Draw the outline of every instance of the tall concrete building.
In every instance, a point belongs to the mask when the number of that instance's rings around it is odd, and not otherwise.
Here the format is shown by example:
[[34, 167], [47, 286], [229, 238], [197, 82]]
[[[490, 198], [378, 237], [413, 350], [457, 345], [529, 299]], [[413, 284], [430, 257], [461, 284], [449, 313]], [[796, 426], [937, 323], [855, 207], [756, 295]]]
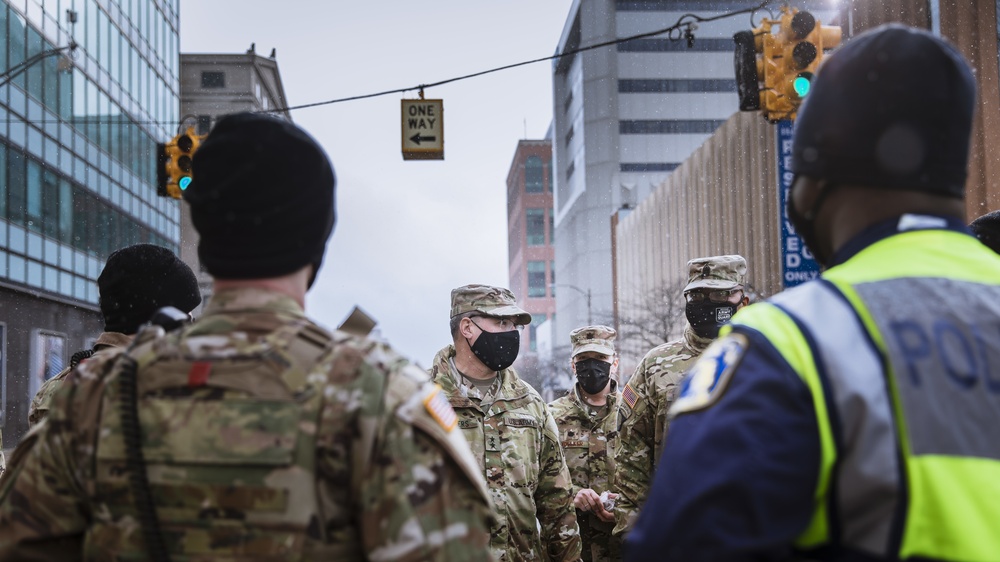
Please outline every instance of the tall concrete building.
[[[172, 136], [179, 118], [179, 81], [178, 0], [78, 0], [74, 3], [27, 0], [0, 0], [0, 72], [4, 73], [27, 61], [27, 69], [0, 87], [0, 422], [8, 448], [16, 443], [27, 429], [27, 407], [40, 384], [61, 370], [75, 351], [89, 347], [103, 329], [96, 281], [109, 254], [120, 247], [141, 242], [154, 243], [177, 251], [180, 237], [178, 203], [156, 195], [155, 145]], [[33, 57], [67, 45], [74, 39], [78, 46], [72, 57], [46, 56], [31, 62]]]
[[[257, 55], [254, 44], [243, 54], [180, 54], [180, 101], [181, 115], [187, 119], [186, 125], [195, 125], [197, 134], [207, 134], [217, 118], [227, 114], [248, 111], [267, 111], [291, 121], [289, 113], [283, 109], [288, 105], [276, 60], [276, 52], [273, 48], [268, 57]], [[198, 260], [197, 251], [198, 236], [192, 225], [188, 205], [181, 202], [181, 243], [180, 256], [197, 274], [204, 305], [210, 297], [212, 288], [211, 279]]]
[[[733, 33], [752, 28], [748, 14], [698, 24], [690, 41], [682, 34], [639, 39], [556, 59], [553, 64], [553, 142], [555, 186], [556, 277], [571, 280], [588, 291], [592, 318], [610, 323], [613, 307], [610, 216], [619, 209], [637, 205], [738, 109], [733, 58]], [[585, 46], [671, 27], [687, 12], [709, 17], [746, 7], [741, 3], [713, 0], [573, 0], [557, 49], [561, 53]], [[556, 334], [565, 332], [587, 320], [587, 294], [569, 290], [558, 295]], [[829, 9], [829, 3], [818, 0], [791, 2], [798, 7]], [[811, 9], [824, 24], [828, 14]]]

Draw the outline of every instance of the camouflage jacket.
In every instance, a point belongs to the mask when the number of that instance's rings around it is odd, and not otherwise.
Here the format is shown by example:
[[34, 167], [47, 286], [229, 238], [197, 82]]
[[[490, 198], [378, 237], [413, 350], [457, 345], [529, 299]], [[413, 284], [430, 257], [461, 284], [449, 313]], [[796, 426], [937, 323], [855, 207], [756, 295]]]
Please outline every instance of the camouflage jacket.
[[636, 369], [622, 393], [622, 399], [619, 404], [618, 441], [614, 454], [615, 462], [614, 488], [620, 494], [615, 507], [616, 523], [614, 533], [619, 536], [631, 528], [640, 507], [645, 500], [668, 427], [667, 413], [677, 396], [684, 374], [712, 340], [698, 336], [686, 325], [683, 338], [657, 346], [647, 353]]
[[[52, 397], [71, 371], [73, 367], [67, 367], [59, 373], [44, 383], [34, 397], [30, 405], [28, 417], [29, 421], [29, 428], [36, 425], [47, 416]], [[94, 351], [127, 347], [132, 340], [131, 336], [116, 332], [104, 332], [99, 336], [94, 345]]]
[[[612, 379], [612, 391], [607, 397], [604, 417], [598, 417], [599, 410], [587, 404], [581, 399], [578, 384], [564, 396], [550, 403], [549, 407], [558, 427], [562, 446], [573, 483], [573, 497], [582, 489], [589, 488], [600, 494], [605, 491], [611, 491], [610, 480], [614, 473], [613, 445], [617, 431], [617, 409], [620, 396], [616, 388], [617, 383]], [[601, 521], [594, 513], [576, 511], [582, 539], [584, 560], [596, 562], [620, 558], [620, 541], [611, 534], [614, 524]]]
[[436, 355], [430, 372], [434, 381], [442, 387], [458, 415], [458, 423], [484, 473], [499, 520], [491, 531], [491, 549], [499, 561], [518, 562], [527, 560], [574, 561], [580, 559], [581, 545], [572, 495], [572, 483], [560, 444], [555, 421], [539, 394], [519, 378], [513, 368], [501, 371], [495, 384], [484, 394], [462, 377], [454, 366], [455, 348], [450, 345]]
[[307, 319], [294, 299], [266, 289], [236, 289], [217, 292], [199, 322], [163, 336], [159, 328], [143, 331], [128, 354], [138, 367], [130, 370], [122, 351], [108, 351], [78, 365], [54, 396], [48, 419], [31, 430], [16, 450], [11, 470], [0, 482], [0, 559], [149, 559], [129, 477], [136, 468], [126, 461], [122, 399], [129, 378], [135, 381], [145, 469], [165, 548], [175, 560], [490, 560], [489, 529], [492, 519], [486, 486], [443, 393], [419, 370], [384, 345], [342, 333], [328, 334]]

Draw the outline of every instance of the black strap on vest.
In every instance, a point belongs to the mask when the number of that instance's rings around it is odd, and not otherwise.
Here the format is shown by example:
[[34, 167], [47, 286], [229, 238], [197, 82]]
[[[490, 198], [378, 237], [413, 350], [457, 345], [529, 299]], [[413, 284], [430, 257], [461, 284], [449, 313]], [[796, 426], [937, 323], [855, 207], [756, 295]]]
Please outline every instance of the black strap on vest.
[[[146, 465], [142, 449], [142, 436], [138, 413], [138, 389], [137, 380], [138, 364], [130, 354], [139, 342], [146, 339], [137, 336], [126, 351], [119, 359], [120, 370], [118, 379], [120, 406], [121, 426], [126, 458], [126, 467], [139, 518], [147, 553], [154, 562], [170, 562], [170, 557], [161, 533], [157, 514], [150, 489]], [[166, 307], [157, 311], [151, 320], [151, 325], [160, 327], [165, 331], [170, 331], [179, 327], [191, 317], [172, 307]]]
[[85, 349], [87, 350], [82, 350], [75, 353], [71, 356], [70, 363], [70, 368], [76, 368], [80, 362], [93, 356], [95, 352], [93, 349]]

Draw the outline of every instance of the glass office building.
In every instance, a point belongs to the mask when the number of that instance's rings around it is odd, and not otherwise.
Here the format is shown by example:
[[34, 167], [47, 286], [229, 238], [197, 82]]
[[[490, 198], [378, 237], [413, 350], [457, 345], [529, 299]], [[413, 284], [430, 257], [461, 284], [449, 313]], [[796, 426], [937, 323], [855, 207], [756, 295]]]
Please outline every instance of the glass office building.
[[65, 364], [74, 351], [85, 348], [101, 330], [96, 280], [108, 255], [120, 247], [145, 241], [177, 251], [180, 237], [178, 201], [156, 196], [156, 145], [175, 134], [179, 117], [178, 0], [0, 0], [0, 72], [4, 72], [39, 54], [77, 42], [75, 54], [45, 57], [0, 87], [0, 343], [0, 374], [3, 380], [0, 413], [8, 448], [24, 429], [28, 401], [40, 384]]

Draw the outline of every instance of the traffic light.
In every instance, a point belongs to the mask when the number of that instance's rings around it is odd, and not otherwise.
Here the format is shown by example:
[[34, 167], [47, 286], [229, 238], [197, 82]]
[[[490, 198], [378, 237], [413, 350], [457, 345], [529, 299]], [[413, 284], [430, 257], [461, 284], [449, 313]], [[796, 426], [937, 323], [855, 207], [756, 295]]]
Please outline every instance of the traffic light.
[[764, 19], [759, 27], [750, 31], [740, 31], [733, 36], [736, 44], [735, 57], [735, 68], [740, 111], [761, 111], [765, 118], [773, 119], [769, 116], [788, 109], [782, 106], [778, 93], [784, 73], [783, 60], [783, 47], [780, 36], [772, 32], [773, 27], [780, 24], [780, 20]]
[[735, 72], [740, 111], [755, 111], [761, 109], [760, 82], [761, 73], [758, 72], [757, 47], [757, 42], [755, 38], [755, 31], [741, 31], [734, 34], [735, 50]]
[[[841, 42], [841, 28], [834, 26], [822, 26], [811, 13], [785, 7], [779, 20], [764, 19], [762, 25], [751, 32], [743, 31], [733, 36], [736, 46], [736, 75], [741, 111], [751, 111], [759, 109], [767, 120], [794, 119], [797, 109], [811, 89], [814, 76], [823, 58], [824, 50], [834, 48]], [[755, 85], [758, 93], [756, 102], [752, 99]]]
[[185, 131], [180, 133], [166, 144], [158, 144], [157, 163], [157, 193], [161, 196], [167, 196], [179, 199], [183, 191], [188, 188], [193, 178], [192, 173], [192, 159], [205, 136], [196, 135], [192, 126]]
[[[838, 26], [823, 26], [810, 15], [808, 19], [812, 20], [811, 30], [799, 44], [806, 45], [811, 45], [815, 52], [815, 57], [801, 70], [793, 81], [793, 89], [800, 98], [804, 98], [811, 90], [813, 78], [823, 59], [825, 51], [837, 47], [840, 43], [842, 36], [842, 29]], [[798, 12], [803, 15], [809, 12]], [[793, 49], [793, 59], [796, 57]], [[796, 25], [793, 20], [792, 25]]]

